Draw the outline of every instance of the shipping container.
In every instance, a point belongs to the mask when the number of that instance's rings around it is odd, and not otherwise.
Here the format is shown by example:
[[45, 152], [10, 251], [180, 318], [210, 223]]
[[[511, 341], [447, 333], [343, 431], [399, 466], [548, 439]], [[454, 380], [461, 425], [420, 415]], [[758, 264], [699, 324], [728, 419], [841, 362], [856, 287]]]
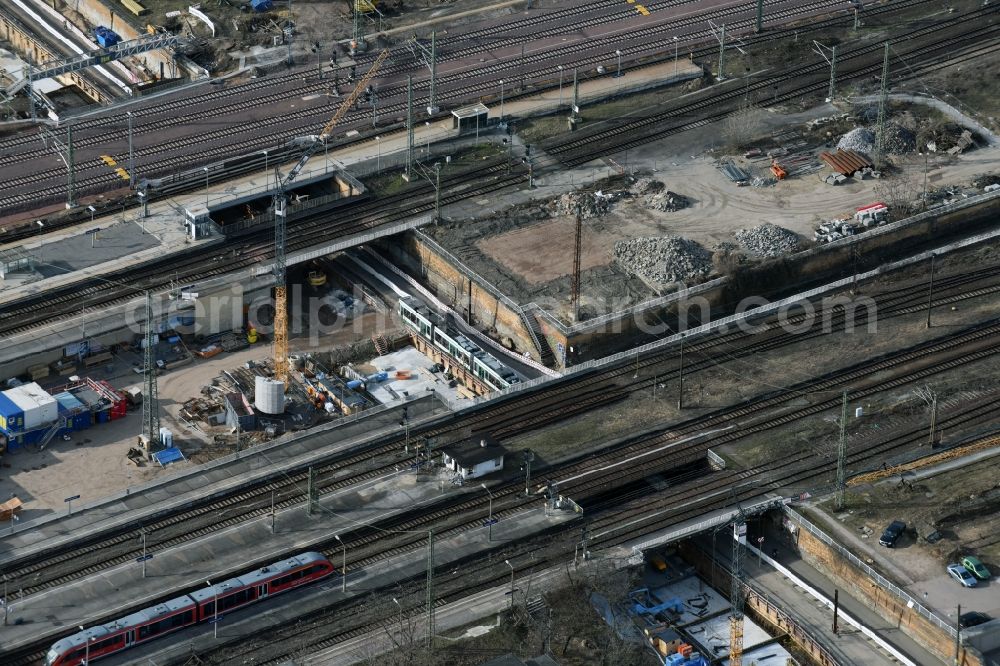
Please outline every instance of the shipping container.
[[57, 402], [36, 383], [32, 382], [3, 392], [11, 402], [20, 407], [23, 414], [23, 430], [29, 430], [55, 422], [58, 416]]
[[16, 433], [24, 430], [24, 421], [23, 410], [6, 395], [6, 391], [0, 393], [0, 429], [7, 433]]

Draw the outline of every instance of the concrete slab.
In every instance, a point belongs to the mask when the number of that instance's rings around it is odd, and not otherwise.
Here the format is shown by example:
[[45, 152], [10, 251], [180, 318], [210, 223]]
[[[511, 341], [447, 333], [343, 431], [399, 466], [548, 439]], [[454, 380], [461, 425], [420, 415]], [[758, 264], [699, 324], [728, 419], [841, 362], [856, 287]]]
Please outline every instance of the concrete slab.
[[160, 246], [160, 240], [152, 233], [146, 233], [139, 225], [121, 220], [107, 227], [101, 227], [98, 233], [68, 236], [53, 242], [44, 244], [32, 250], [37, 273], [44, 278], [57, 277], [96, 266], [100, 264]]
[[[389, 373], [389, 379], [384, 382], [368, 385], [368, 389], [379, 402], [385, 404], [393, 404], [408, 396], [418, 396], [433, 392], [449, 405], [457, 405], [464, 399], [457, 390], [449, 387], [443, 373], [433, 373], [430, 369], [434, 364], [430, 359], [415, 348], [411, 346], [371, 360], [370, 364], [378, 369]], [[409, 379], [396, 378], [396, 371], [403, 371], [409, 374]]]
[[[729, 618], [728, 614], [723, 614], [689, 626], [685, 630], [695, 643], [695, 649], [710, 658], [717, 658], [728, 653], [730, 643]], [[744, 638], [744, 649], [749, 650], [776, 640], [761, 627], [748, 617], [744, 616], [743, 628]], [[784, 650], [779, 645], [775, 644], [767, 646], [776, 650]], [[786, 657], [791, 655], [785, 651]]]
[[655, 586], [655, 574], [644, 581], [652, 594], [661, 603], [665, 603], [672, 599], [680, 599], [684, 604], [681, 614], [677, 622], [678, 626], [696, 625], [706, 618], [728, 612], [730, 606], [727, 600], [697, 576], [690, 576], [661, 585]]

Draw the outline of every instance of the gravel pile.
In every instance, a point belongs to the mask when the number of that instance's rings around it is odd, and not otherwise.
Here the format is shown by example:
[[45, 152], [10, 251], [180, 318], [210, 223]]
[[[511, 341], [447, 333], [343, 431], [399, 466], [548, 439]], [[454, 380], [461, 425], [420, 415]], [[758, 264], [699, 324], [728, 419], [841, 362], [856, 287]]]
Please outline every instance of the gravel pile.
[[769, 223], [765, 223], [755, 227], [737, 230], [734, 235], [739, 242], [748, 252], [761, 257], [776, 257], [793, 252], [799, 248], [799, 238], [794, 232]]
[[617, 262], [626, 272], [634, 273], [648, 280], [663, 284], [687, 280], [691, 278], [709, 275], [712, 268], [711, 253], [697, 243], [677, 236], [668, 236], [656, 238], [638, 238], [615, 242], [614, 255]]
[[[870, 155], [874, 153], [876, 148], [876, 128], [857, 127], [844, 135], [837, 144], [838, 149], [847, 150], [852, 150]], [[895, 123], [886, 122], [885, 152], [892, 154], [901, 154], [909, 152], [915, 149], [915, 136], [912, 131], [906, 129]]]
[[876, 137], [873, 131], [865, 127], [858, 127], [848, 132], [838, 141], [837, 148], [844, 150], [852, 150], [863, 153], [869, 154], [874, 152]]
[[552, 217], [567, 216], [575, 216], [579, 210], [582, 219], [599, 217], [607, 214], [615, 201], [623, 196], [623, 192], [611, 193], [605, 193], [601, 191], [580, 193], [576, 192], [566, 193], [551, 201], [549, 205], [549, 212]]

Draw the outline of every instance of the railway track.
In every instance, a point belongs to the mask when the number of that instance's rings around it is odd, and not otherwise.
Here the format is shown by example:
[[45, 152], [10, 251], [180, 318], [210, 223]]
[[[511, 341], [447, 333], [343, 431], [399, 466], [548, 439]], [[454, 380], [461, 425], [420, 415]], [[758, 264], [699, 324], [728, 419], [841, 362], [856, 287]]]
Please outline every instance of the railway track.
[[[269, 230], [263, 230], [240, 241], [238, 257], [221, 254], [214, 248], [104, 276], [111, 281], [133, 284], [136, 288], [157, 290], [166, 287], [166, 275], [187, 283], [249, 268], [271, 252]], [[732, 102], [743, 95], [740, 90], [715, 90], [703, 99], [671, 105], [650, 116], [629, 120], [623, 125], [599, 130], [592, 140], [582, 143], [574, 138], [553, 141], [543, 147], [553, 158], [548, 166], [557, 168], [560, 162], [580, 162], [582, 150], [589, 150], [589, 156], [612, 152], [636, 141], [627, 129], [655, 132], [659, 138], [702, 123], [670, 123], [670, 118], [706, 109], [718, 102]], [[322, 216], [298, 221], [289, 227], [289, 251], [293, 252], [329, 238], [356, 232], [433, 210], [433, 187], [421, 182], [392, 202], [367, 202], [359, 205], [331, 226]], [[111, 306], [129, 301], [135, 292], [96, 279], [77, 283], [41, 296], [6, 305], [0, 313], [0, 334], [12, 337], [60, 319], [64, 304], [73, 304], [76, 312], [82, 306], [90, 308]], [[508, 176], [506, 164], [494, 161], [481, 167], [444, 179], [442, 200], [444, 204], [502, 189], [521, 181], [526, 175], [517, 168]], [[945, 52], [950, 55], [959, 41], [974, 42], [977, 36], [988, 41], [996, 38], [996, 26], [988, 24], [979, 26], [971, 36], [967, 32], [948, 38], [936, 33], [930, 44], [913, 46], [908, 40], [906, 57], [925, 56], [923, 67], [933, 67], [937, 62], [927, 54]], [[822, 89], [828, 82], [816, 74], [818, 65], [807, 65], [781, 76], [755, 83], [755, 87], [767, 86], [770, 81], [786, 83], [801, 75], [813, 75], [815, 79], [804, 85], [792, 85], [780, 95], [789, 98]], [[872, 47], [860, 47], [871, 62], [852, 70], [849, 64], [859, 58], [852, 51], [844, 54], [841, 78], [867, 75], [877, 66]], [[959, 29], [971, 22], [983, 22], [984, 17], [995, 18], [996, 9], [986, 8], [958, 18], [949, 26]], [[915, 33], [928, 37], [927, 28], [919, 28]], [[720, 118], [728, 111], [711, 112]]]
[[[588, 547], [607, 548], [629, 542], [653, 531], [688, 520], [709, 511], [756, 499], [771, 487], [797, 486], [815, 493], [827, 489], [821, 486], [802, 486], [810, 482], [822, 482], [835, 462], [825, 456], [817, 465], [815, 453], [794, 456], [739, 472], [692, 469], [667, 478], [670, 489], [656, 493], [639, 479], [586, 509], [595, 516], [589, 522]], [[266, 642], [243, 637], [237, 642], [198, 655], [211, 664], [238, 664], [252, 658], [255, 663], [276, 664], [291, 656], [291, 650], [316, 652], [376, 630], [389, 629], [384, 620], [373, 620], [364, 605], [365, 599], [355, 598], [309, 614], [292, 625], [283, 625], [270, 630]], [[463, 570], [474, 572], [455, 581], [451, 576], [436, 585], [436, 605], [441, 606], [481, 590], [506, 584], [510, 575], [508, 569], [496, 565], [521, 555], [532, 554], [528, 571], [521, 570], [521, 575], [566, 561], [578, 545], [578, 521], [552, 531], [530, 543], [500, 546], [475, 562], [466, 562]], [[848, 455], [848, 465], [877, 463], [886, 453], [922, 442], [926, 436], [924, 428], [914, 428], [881, 441], [874, 446], [855, 446]], [[992, 415], [992, 402], [985, 400], [945, 417], [950, 428], [976, 423]], [[373, 590], [372, 594], [389, 593], [402, 599], [408, 613], [419, 615], [425, 610], [418, 592], [404, 596], [407, 584], [418, 586], [421, 580], [415, 578], [385, 590]]]
[[[455, 102], [496, 98], [496, 78], [511, 77], [516, 67], [531, 80], [556, 75], [558, 59], [568, 60], [585, 69], [607, 61], [607, 54], [620, 47], [646, 58], [672, 49], [677, 29], [702, 25], [706, 19], [720, 20], [737, 12], [746, 13], [749, 17], [727, 23], [730, 31], [750, 30], [754, 23], [747, 8], [726, 8], [630, 29], [623, 35], [610, 35], [588, 40], [589, 55], [580, 53], [578, 45], [556, 46], [518, 58], [439, 77], [440, 98]], [[234, 145], [251, 152], [273, 147], [275, 143], [306, 134], [315, 134], [331, 114], [326, 106], [293, 110], [283, 109], [279, 116], [245, 121], [240, 124], [156, 144], [151, 148], [140, 148], [137, 154], [148, 175], [160, 175], [186, 165], [193, 165], [188, 148], [196, 148], [202, 163], [230, 155]], [[197, 110], [203, 121], [233, 113], [242, 113], [287, 99], [289, 90], [266, 95], [259, 95], [248, 100], [236, 95], [231, 103]], [[9, 190], [45, 180], [59, 183], [35, 191], [35, 198], [57, 199], [62, 192], [64, 175], [59, 168], [0, 181], [0, 190]], [[170, 127], [181, 125], [187, 121], [165, 104], [155, 112], [137, 112], [139, 136], [146, 130], [159, 133]], [[79, 165], [78, 174], [91, 170], [97, 175], [77, 177], [78, 190], [121, 184], [94, 155], [94, 159]], [[786, 19], [813, 14], [829, 5], [828, 0], [819, 0], [800, 7], [781, 7], [790, 0], [774, 0], [768, 5], [770, 19]], [[384, 91], [387, 103], [381, 107], [384, 116], [398, 117], [405, 112], [405, 86], [398, 80]], [[540, 38], [558, 34], [570, 34], [602, 22], [604, 17], [592, 17], [561, 28], [554, 28], [511, 39]], [[114, 145], [120, 134], [120, 128], [88, 137], [77, 130], [75, 144], [79, 148]], [[344, 131], [367, 127], [370, 114], [366, 110], [349, 115], [343, 124]], [[293, 95], [306, 97], [324, 92], [330, 86], [325, 80], [296, 88]], [[890, 6], [872, 8], [870, 16], [920, 4], [927, 0], [905, 0]], [[26, 203], [27, 192], [0, 198], [0, 205], [14, 210]], [[710, 30], [702, 29], [686, 33], [685, 42], [711, 40]], [[451, 54], [453, 60], [470, 57], [483, 47], [477, 45]], [[781, 38], [788, 31], [779, 30], [757, 38], [757, 42]], [[84, 121], [80, 129], [100, 126], [112, 119]], [[34, 153], [26, 152], [7, 158], [14, 161], [34, 159]], [[201, 104], [196, 98], [176, 102], [178, 108]], [[711, 47], [693, 50], [698, 57], [714, 52]], [[418, 93], [429, 87], [428, 81], [421, 80], [415, 85]], [[213, 146], [211, 141], [238, 138], [236, 145], [232, 140]], [[170, 116], [152, 118], [162, 110], [170, 110]], [[381, 78], [385, 79], [396, 72], [391, 66]], [[843, 19], [831, 19], [830, 24], [842, 23]], [[522, 69], [529, 66], [535, 68], [525, 74]], [[300, 73], [282, 82], [293, 82]], [[661, 3], [665, 6], [674, 6], [681, 3]]]
[[[860, 368], [832, 375], [809, 386], [793, 387], [786, 395], [766, 397], [755, 403], [678, 425], [661, 434], [646, 435], [603, 452], [567, 462], [568, 467], [558, 473], [577, 475], [578, 479], [560, 483], [560, 492], [581, 500], [591, 494], [602, 494], [609, 481], [615, 484], [638, 481], [656, 471], [670, 472], [673, 463], [663, 461], [660, 468], [647, 463], [624, 475], [610, 464], [626, 456], [641, 457], [671, 441], [680, 441], [692, 433], [722, 426], [736, 419], [748, 419], [760, 410], [772, 410], [804, 391], [828, 390], [838, 382], [854, 381], [866, 372], [878, 372], [938, 353], [961, 340], [982, 339], [986, 336], [1000, 336], [1000, 323], [977, 331], [973, 331], [884, 360], [865, 370]], [[385, 539], [378, 539], [381, 530], [419, 530], [433, 526], [440, 536], [467, 530], [483, 519], [484, 497], [458, 497], [424, 515], [401, 514], [383, 523], [344, 535], [352, 556], [352, 566], [357, 567], [383, 559], [391, 553], [405, 552], [419, 541], [419, 537], [403, 537], [388, 545]], [[75, 573], [53, 578], [39, 587], [25, 587], [28, 593], [93, 572], [117, 562], [129, 561], [135, 556], [134, 533], [121, 539], [115, 538], [100, 544], [83, 545], [73, 555], [56, 557], [47, 563], [51, 569], [73, 558], [73, 565], [79, 567], [87, 562], [85, 550], [112, 554], [116, 559], [83, 568]], [[237, 505], [244, 511], [240, 518], [232, 517], [206, 524], [196, 530], [185, 524], [182, 541], [240, 520], [258, 518], [267, 511], [269, 492], [276, 489], [263, 484], [203, 509], [215, 516]], [[495, 515], [512, 515], [531, 499], [520, 497], [520, 484], [516, 481], [494, 491]], [[838, 401], [831, 400], [743, 426], [740, 431], [743, 435], [777, 426], [799, 416], [828, 409]], [[704, 449], [736, 437], [723, 432], [720, 436], [687, 444], [683, 452], [672, 448], [669, 460], [689, 465], [704, 456]], [[189, 516], [165, 517], [163, 524], [151, 530], [152, 551], [178, 544], [176, 536], [159, 542], [157, 537], [170, 534], [168, 526], [182, 524]], [[14, 580], [45, 580], [44, 574], [50, 573], [43, 564], [37, 562], [14, 575]], [[880, 390], [947, 367], [941, 363], [936, 370], [920, 370], [882, 383], [868, 391]], [[908, 294], [906, 290], [896, 290], [895, 296], [900, 313], [912, 305], [906, 301], [920, 298], [922, 290], [918, 287]], [[288, 499], [289, 505], [301, 503], [301, 491], [295, 490]], [[620, 374], [634, 371], [630, 363], [615, 370]], [[332, 482], [327, 488], [340, 487], [341, 479]], [[607, 378], [597, 378], [602, 388], [607, 384]], [[336, 549], [340, 542], [327, 544], [327, 549]], [[398, 441], [388, 449], [400, 450]], [[944, 280], [943, 289], [947, 291], [950, 285]], [[569, 396], [561, 396], [570, 404]]]

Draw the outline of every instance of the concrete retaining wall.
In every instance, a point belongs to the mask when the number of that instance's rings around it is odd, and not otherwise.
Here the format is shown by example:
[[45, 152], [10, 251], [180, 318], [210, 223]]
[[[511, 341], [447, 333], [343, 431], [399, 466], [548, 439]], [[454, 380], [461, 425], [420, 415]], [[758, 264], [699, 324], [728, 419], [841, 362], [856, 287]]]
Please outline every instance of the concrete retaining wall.
[[472, 324], [489, 332], [493, 330], [499, 339], [510, 338], [518, 351], [528, 351], [534, 359], [538, 360], [538, 354], [520, 316], [487, 290], [421, 241], [413, 234], [408, 233], [378, 243], [379, 249], [398, 265], [422, 281], [437, 298], [448, 305]]
[[[947, 663], [953, 663], [955, 637], [920, 613], [916, 605], [876, 582], [871, 576], [846, 558], [836, 549], [806, 529], [798, 528], [796, 532], [796, 546], [803, 560], [826, 574], [853, 597], [861, 601], [885, 619], [896, 624], [926, 649]], [[956, 663], [962, 666], [984, 666], [982, 660], [970, 651], [963, 649], [960, 658]]]

